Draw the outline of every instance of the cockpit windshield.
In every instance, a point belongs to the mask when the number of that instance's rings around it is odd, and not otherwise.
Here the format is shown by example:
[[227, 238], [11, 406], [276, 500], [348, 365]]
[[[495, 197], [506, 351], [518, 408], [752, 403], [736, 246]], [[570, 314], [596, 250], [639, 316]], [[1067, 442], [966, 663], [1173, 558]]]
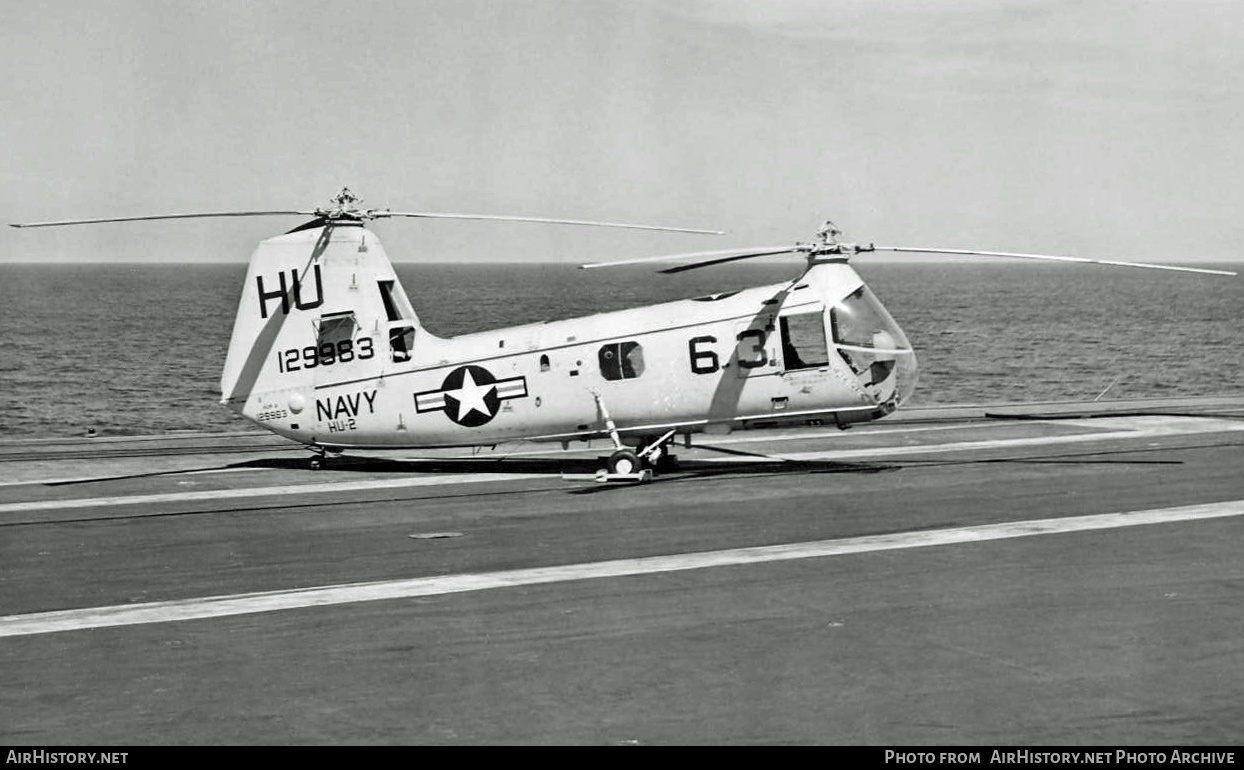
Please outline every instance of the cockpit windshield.
[[865, 390], [880, 403], [891, 402], [896, 406], [906, 400], [914, 389], [917, 371], [915, 355], [905, 335], [874, 294], [867, 286], [862, 285], [830, 308], [831, 332], [838, 356], [849, 367]]

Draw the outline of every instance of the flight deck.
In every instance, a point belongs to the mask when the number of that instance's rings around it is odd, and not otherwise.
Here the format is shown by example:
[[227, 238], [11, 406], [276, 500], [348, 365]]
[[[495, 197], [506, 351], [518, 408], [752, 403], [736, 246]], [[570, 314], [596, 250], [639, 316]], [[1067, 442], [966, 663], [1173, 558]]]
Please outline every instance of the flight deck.
[[902, 409], [884, 420], [843, 431], [828, 427], [695, 437], [691, 448], [677, 447], [680, 466], [645, 485], [566, 482], [562, 473], [593, 473], [610, 450], [608, 442], [425, 451], [359, 451], [311, 472], [305, 449], [266, 432], [0, 441], [0, 742], [17, 745], [324, 744], [1239, 744], [1244, 735], [1244, 397]]

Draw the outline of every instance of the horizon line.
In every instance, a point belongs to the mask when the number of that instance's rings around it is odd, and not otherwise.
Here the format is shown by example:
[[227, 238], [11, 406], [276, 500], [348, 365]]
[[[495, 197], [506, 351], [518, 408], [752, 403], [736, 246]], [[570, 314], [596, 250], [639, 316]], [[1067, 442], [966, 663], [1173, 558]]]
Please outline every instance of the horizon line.
[[[94, 265], [105, 266], [216, 266], [249, 265], [250, 259], [236, 260], [180, 261], [54, 259], [46, 260], [0, 260], [0, 266]], [[875, 260], [866, 257], [859, 262], [854, 261], [850, 264], [926, 264], [930, 263], [951, 264], [1004, 264], [1037, 266], [1041, 263], [1032, 260], [1004, 257], [991, 257], [977, 258], [962, 256], [937, 257], [931, 255], [926, 257], [887, 257]], [[389, 259], [390, 263], [396, 265], [432, 265], [459, 266], [482, 265], [534, 265], [578, 267], [582, 262], [563, 260], [500, 260], [478, 259], [460, 261], [442, 260], [418, 260], [410, 261]], [[1210, 265], [1228, 265], [1243, 266], [1240, 259], [1196, 259], [1192, 260], [1167, 260], [1163, 262], [1149, 262], [1142, 260], [1133, 260], [1141, 264]], [[732, 268], [770, 264], [799, 264], [805, 261], [801, 258], [772, 258], [765, 262], [715, 266]], [[656, 269], [652, 265], [622, 264], [614, 267], [623, 267]], [[687, 264], [695, 261], [669, 260], [669, 264]]]

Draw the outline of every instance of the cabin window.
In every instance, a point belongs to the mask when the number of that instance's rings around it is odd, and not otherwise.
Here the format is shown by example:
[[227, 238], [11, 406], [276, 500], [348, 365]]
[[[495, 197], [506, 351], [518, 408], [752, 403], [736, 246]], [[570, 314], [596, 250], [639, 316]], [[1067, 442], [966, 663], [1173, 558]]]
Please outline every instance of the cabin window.
[[539, 368], [541, 372], [546, 372], [550, 370], [550, 360], [547, 354], [541, 354], [539, 361]]
[[793, 370], [826, 366], [829, 360], [822, 311], [782, 316], [780, 320], [784, 369], [788, 371]]
[[392, 362], [405, 362], [410, 360], [415, 338], [415, 327], [406, 325], [391, 327], [389, 331], [389, 340]]
[[352, 340], [357, 327], [353, 311], [342, 312], [323, 315], [319, 318], [317, 333], [317, 346], [330, 343], [335, 351], [339, 343], [345, 340]]
[[611, 343], [600, 348], [598, 356], [602, 376], [607, 380], [631, 379], [642, 375], [644, 367], [642, 348], [638, 342], [626, 341], [627, 342]]

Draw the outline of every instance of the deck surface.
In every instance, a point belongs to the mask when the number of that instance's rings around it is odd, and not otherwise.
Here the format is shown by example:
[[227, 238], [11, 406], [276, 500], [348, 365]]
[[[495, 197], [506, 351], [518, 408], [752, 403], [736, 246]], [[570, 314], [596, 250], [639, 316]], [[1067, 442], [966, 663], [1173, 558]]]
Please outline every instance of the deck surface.
[[696, 438], [717, 448], [678, 449], [682, 468], [647, 485], [567, 483], [560, 473], [591, 473], [607, 448], [517, 445], [490, 451], [370, 452], [309, 472], [304, 450], [260, 433], [0, 442], [0, 741], [15, 745], [340, 744], [1240, 744], [1244, 732], [1244, 398], [969, 407], [912, 410], [843, 432], [828, 428]]

